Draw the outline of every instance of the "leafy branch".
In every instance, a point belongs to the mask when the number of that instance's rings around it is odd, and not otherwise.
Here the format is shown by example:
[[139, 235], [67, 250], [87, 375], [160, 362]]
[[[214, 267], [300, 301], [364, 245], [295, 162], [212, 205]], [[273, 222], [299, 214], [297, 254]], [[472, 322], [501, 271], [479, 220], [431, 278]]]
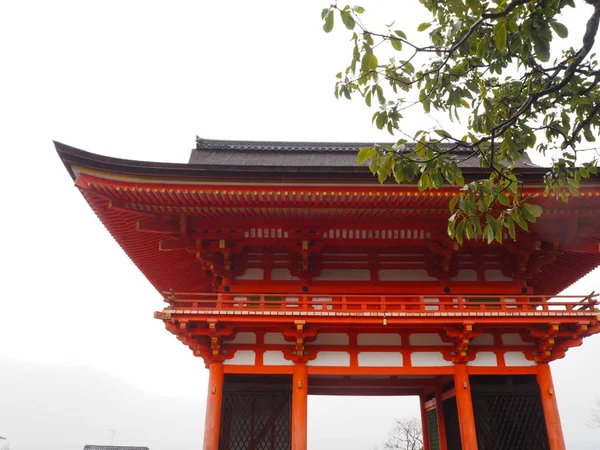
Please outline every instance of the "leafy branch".
[[[372, 119], [377, 128], [393, 134], [409, 135], [416, 145], [408, 145], [407, 139], [397, 139], [394, 145], [378, 145], [362, 150], [358, 156], [359, 163], [369, 162], [369, 167], [382, 183], [392, 176], [397, 183], [416, 182], [420, 189], [437, 189], [446, 184], [463, 186], [453, 205], [448, 231], [459, 243], [465, 238], [501, 242], [505, 233], [515, 239], [515, 225], [524, 230], [542, 214], [542, 210], [521, 193], [517, 166], [525, 150], [532, 149], [544, 154], [555, 150], [558, 155], [544, 179], [546, 192], [566, 201], [569, 195], [578, 195], [581, 179], [597, 174], [597, 160], [582, 163], [577, 160], [578, 147], [583, 141], [594, 142], [600, 125], [600, 70], [595, 54], [591, 53], [600, 23], [600, 0], [577, 5], [588, 16], [580, 46], [567, 48], [551, 62], [553, 38], [567, 38], [570, 30], [559, 21], [564, 8], [576, 6], [574, 0], [453, 0], [449, 1], [421, 0], [433, 18], [417, 27], [419, 34], [428, 31], [429, 45], [417, 45], [402, 29], [372, 30], [362, 23], [365, 8], [333, 5], [322, 10], [323, 29], [332, 32], [337, 16], [352, 34], [352, 58], [346, 69], [337, 74], [335, 96], [350, 99], [359, 94], [369, 107], [379, 106]], [[451, 121], [459, 122], [466, 117], [462, 132], [455, 136], [441, 127], [409, 134], [402, 127], [405, 111], [418, 105], [429, 115], [432, 111], [447, 113]], [[460, 163], [477, 157], [486, 177], [465, 184]], [[388, 63], [380, 63], [381, 54], [395, 54]], [[409, 98], [414, 92], [419, 99]]]

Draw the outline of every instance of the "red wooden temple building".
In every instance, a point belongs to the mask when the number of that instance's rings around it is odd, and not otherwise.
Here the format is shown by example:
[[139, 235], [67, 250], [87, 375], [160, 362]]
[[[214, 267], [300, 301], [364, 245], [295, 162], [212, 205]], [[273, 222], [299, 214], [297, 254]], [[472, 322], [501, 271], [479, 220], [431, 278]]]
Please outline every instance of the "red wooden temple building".
[[[468, 240], [461, 247], [446, 236], [449, 200], [458, 192], [455, 186], [422, 193], [414, 185], [378, 184], [366, 168], [356, 165], [356, 152], [366, 144], [216, 141], [199, 139], [187, 165], [132, 161], [99, 156], [56, 142], [56, 148], [80, 192], [117, 242], [163, 297], [167, 307], [154, 316], [196, 356], [202, 358], [210, 373], [204, 439], [204, 450], [305, 450], [307, 446], [307, 395], [412, 395], [420, 397], [425, 450], [560, 450], [565, 448], [549, 363], [600, 330], [594, 294], [562, 297], [557, 294], [600, 264], [600, 179], [584, 180], [580, 195], [565, 203], [543, 195], [543, 169], [530, 164], [525, 155], [518, 168], [526, 192], [539, 194], [535, 201], [544, 208], [544, 216], [513, 241], [506, 236], [503, 245]], [[482, 170], [471, 162], [462, 164], [466, 178], [477, 176]]]

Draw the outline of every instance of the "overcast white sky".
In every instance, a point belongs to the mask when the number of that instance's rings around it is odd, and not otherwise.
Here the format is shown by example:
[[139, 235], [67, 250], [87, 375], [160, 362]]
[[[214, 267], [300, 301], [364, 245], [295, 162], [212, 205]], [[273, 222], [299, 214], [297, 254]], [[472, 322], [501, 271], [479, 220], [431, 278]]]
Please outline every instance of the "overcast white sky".
[[[52, 147], [52, 139], [101, 154], [140, 160], [187, 162], [196, 135], [221, 139], [371, 141], [390, 139], [369, 125], [371, 113], [359, 102], [336, 101], [333, 96], [334, 77], [350, 56], [346, 33], [323, 34], [319, 12], [328, 2], [237, 1], [25, 1], [0, 3], [0, 110], [2, 213], [3, 294], [0, 298], [0, 436], [8, 436], [13, 450], [81, 450], [86, 443], [109, 444], [112, 429], [117, 429], [114, 444], [150, 446], [151, 450], [186, 450], [200, 447], [207, 376], [202, 363], [151, 317], [163, 307], [161, 299], [107, 233], [73, 185]], [[395, 417], [418, 415], [415, 399], [309, 399], [309, 449], [365, 450], [383, 440]], [[599, 449], [600, 433], [583, 427], [595, 398], [600, 398], [598, 383], [600, 339], [596, 336], [552, 365], [569, 449]], [[395, 17], [406, 31], [413, 31], [421, 20], [416, 0], [363, 2], [375, 23], [388, 23]], [[598, 271], [571, 289], [575, 293], [587, 293], [597, 288]], [[425, 118], [415, 115], [413, 124], [421, 127]], [[581, 16], [569, 20], [575, 26]]]

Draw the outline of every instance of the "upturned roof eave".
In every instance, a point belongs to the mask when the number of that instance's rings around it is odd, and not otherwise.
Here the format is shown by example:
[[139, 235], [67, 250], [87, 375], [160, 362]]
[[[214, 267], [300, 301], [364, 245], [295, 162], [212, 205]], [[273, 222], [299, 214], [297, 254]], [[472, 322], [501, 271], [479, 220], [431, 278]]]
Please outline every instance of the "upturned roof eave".
[[[330, 183], [339, 182], [366, 183], [374, 183], [373, 176], [366, 167], [358, 165], [350, 167], [336, 166], [307, 166], [301, 167], [263, 166], [231, 166], [211, 164], [197, 164], [142, 161], [111, 157], [89, 152], [58, 142], [54, 141], [55, 148], [71, 177], [75, 180], [77, 175], [73, 167], [82, 167], [115, 175], [140, 177], [158, 180], [169, 180], [204, 181], [214, 179], [235, 181], [241, 179], [245, 181], [256, 182], [268, 181], [273, 182], [308, 181], [316, 182], [325, 179]], [[514, 168], [523, 180], [536, 184], [541, 184], [548, 168], [540, 167]], [[488, 174], [489, 170], [482, 168], [474, 168], [470, 167], [461, 169], [467, 179]], [[586, 184], [598, 184], [599, 178], [595, 177], [587, 180], [581, 180]]]

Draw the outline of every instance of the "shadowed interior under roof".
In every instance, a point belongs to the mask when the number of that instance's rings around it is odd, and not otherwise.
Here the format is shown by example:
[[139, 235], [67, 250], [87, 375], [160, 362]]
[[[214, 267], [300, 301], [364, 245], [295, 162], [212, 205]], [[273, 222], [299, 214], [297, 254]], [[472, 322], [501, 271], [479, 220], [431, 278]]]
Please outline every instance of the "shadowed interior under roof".
[[[373, 146], [374, 142], [277, 142], [214, 140], [197, 138], [196, 147], [191, 154], [189, 163], [202, 165], [260, 167], [313, 167], [317, 168], [336, 167], [357, 167], [357, 154], [362, 148]], [[461, 168], [480, 168], [479, 158], [469, 149], [465, 148], [455, 154]], [[539, 167], [532, 163], [527, 154], [523, 152], [520, 160], [517, 164], [516, 168], [530, 168]], [[414, 149], [414, 143], [405, 144], [408, 150]]]

